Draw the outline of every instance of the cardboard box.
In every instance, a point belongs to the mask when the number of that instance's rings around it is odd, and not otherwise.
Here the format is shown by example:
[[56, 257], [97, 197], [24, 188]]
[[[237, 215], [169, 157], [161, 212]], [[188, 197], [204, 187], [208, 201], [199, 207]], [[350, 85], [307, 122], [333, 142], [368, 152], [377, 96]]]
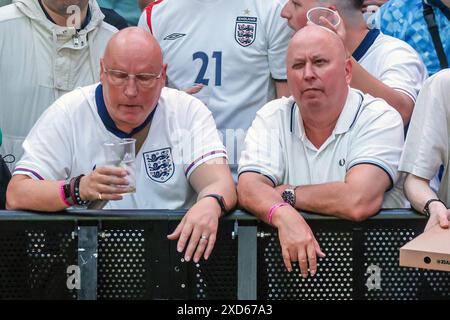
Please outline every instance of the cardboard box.
[[437, 225], [421, 234], [400, 248], [400, 266], [446, 271], [450, 271], [450, 229], [444, 229]]

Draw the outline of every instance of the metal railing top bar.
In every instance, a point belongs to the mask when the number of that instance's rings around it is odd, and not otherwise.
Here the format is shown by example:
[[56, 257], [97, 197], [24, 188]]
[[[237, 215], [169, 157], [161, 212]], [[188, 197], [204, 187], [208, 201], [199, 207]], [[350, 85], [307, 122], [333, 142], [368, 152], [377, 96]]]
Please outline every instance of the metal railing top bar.
[[[24, 211], [16, 211], [0, 210], [0, 221], [5, 220], [27, 221], [31, 220], [42, 221], [78, 221], [101, 220], [158, 220], [181, 220], [186, 211], [184, 210], [67, 210], [56, 213], [30, 212]], [[427, 219], [424, 215], [418, 213], [410, 209], [385, 209], [380, 211], [377, 215], [373, 216], [368, 220], [403, 219]], [[227, 220], [252, 221], [258, 220], [253, 216], [244, 211], [236, 210], [232, 213], [222, 218]], [[329, 216], [302, 212], [302, 215], [308, 220], [338, 220], [338, 218]]]

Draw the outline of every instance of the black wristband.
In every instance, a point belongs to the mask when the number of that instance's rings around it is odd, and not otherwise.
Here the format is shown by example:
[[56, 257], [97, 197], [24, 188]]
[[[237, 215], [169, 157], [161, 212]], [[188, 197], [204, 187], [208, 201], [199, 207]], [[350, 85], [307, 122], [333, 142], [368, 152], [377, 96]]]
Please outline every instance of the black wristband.
[[447, 209], [447, 207], [443, 201], [439, 199], [431, 199], [427, 201], [422, 212], [428, 217], [430, 216], [429, 205], [433, 202], [439, 202], [443, 204], [445, 208], [446, 207]]
[[73, 187], [71, 190], [73, 194], [72, 193], [72, 197], [74, 200], [76, 205], [83, 206], [85, 206], [89, 204], [89, 201], [87, 200], [83, 201], [81, 198], [80, 192], [80, 188], [79, 187], [81, 179], [84, 175], [83, 174], [74, 178]]
[[223, 196], [216, 194], [208, 194], [203, 197], [203, 198], [210, 197], [215, 198], [217, 201], [221, 209], [222, 213], [223, 214], [227, 214], [228, 212], [226, 208], [225, 202]]
[[71, 195], [71, 184], [70, 179], [68, 182], [63, 185], [63, 190], [65, 199], [69, 205], [70, 204], [71, 206], [75, 205], [75, 203]]

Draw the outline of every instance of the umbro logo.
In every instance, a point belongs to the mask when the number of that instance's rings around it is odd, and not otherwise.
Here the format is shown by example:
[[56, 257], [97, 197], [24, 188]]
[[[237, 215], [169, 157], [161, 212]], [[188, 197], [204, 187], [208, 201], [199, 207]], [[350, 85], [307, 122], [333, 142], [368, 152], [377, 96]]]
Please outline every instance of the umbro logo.
[[173, 33], [169, 35], [164, 38], [163, 40], [175, 40], [182, 37], [186, 35], [187, 34], [179, 33]]

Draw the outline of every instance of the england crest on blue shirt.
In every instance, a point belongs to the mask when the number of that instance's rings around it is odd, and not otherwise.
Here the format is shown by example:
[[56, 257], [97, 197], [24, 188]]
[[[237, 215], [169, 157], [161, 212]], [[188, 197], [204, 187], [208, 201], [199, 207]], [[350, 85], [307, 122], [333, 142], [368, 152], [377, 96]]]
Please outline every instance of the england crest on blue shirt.
[[236, 18], [235, 35], [235, 39], [241, 46], [246, 47], [250, 45], [254, 42], [256, 37], [257, 21], [257, 17], [248, 17], [240, 16]]
[[175, 169], [171, 152], [171, 148], [164, 148], [143, 153], [144, 161], [147, 174], [150, 179], [154, 181], [159, 183], [163, 183], [169, 180], [173, 176]]

